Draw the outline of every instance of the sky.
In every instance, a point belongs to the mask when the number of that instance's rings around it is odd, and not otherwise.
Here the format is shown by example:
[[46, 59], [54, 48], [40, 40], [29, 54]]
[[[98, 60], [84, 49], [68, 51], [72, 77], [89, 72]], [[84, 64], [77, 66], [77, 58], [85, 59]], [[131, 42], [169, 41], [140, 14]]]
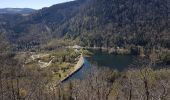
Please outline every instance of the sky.
[[65, 2], [72, 1], [74, 0], [0, 0], [0, 8], [27, 8], [40, 9], [44, 7], [48, 7], [52, 5]]

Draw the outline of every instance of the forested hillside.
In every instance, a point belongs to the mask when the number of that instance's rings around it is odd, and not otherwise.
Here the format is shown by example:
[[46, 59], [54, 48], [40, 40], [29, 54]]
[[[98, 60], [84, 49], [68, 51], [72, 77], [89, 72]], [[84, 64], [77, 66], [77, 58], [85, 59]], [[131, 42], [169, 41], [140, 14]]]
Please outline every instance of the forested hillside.
[[36, 46], [42, 44], [46, 42], [54, 36], [55, 35], [52, 35], [54, 29], [58, 28], [58, 26], [63, 24], [63, 23], [67, 21], [71, 18], [77, 13], [81, 3], [83, 3], [83, 1], [74, 1], [72, 2], [71, 2], [60, 4], [55, 5], [48, 8], [44, 8], [40, 10], [36, 11], [30, 15], [25, 16], [18, 14], [0, 14], [0, 32], [6, 34], [7, 38], [8, 37], [10, 41], [11, 42], [18, 46], [16, 47], [19, 49], [27, 48], [28, 49], [33, 47], [31, 46]]
[[111, 46], [115, 44], [122, 46], [126, 44], [135, 44], [144, 46], [149, 45], [156, 45], [162, 46], [169, 47], [169, 42], [170, 22], [169, 17], [170, 19], [170, 7], [169, 9], [170, 2], [167, 0], [91, 0], [86, 4], [85, 8], [80, 11], [77, 15], [67, 22], [63, 24], [60, 28], [57, 28], [56, 33], [61, 33], [62, 31], [64, 35], [65, 34], [66, 37], [74, 37], [73, 39], [79, 37], [83, 44], [91, 46]]
[[[41, 9], [28, 14], [18, 13], [1, 13], [0, 16], [0, 100], [169, 100], [170, 98], [170, 40], [170, 0], [76, 0], [70, 2], [53, 5], [53, 6]], [[120, 62], [121, 66], [118, 66]]]
[[[8, 34], [9, 40], [14, 43], [17, 44], [19, 49], [26, 48], [31, 48], [34, 46], [46, 43], [52, 39], [62, 39], [75, 40], [79, 44], [85, 46], [109, 47], [116, 46], [124, 47], [126, 45], [137, 45], [151, 47], [151, 46], [164, 47], [169, 47], [170, 21], [170, 4], [169, 0], [108, 0], [78, 0], [60, 4], [54, 5], [48, 8], [44, 8], [28, 16], [14, 15], [1, 15], [1, 22], [0, 20], [1, 31]], [[12, 20], [4, 20], [7, 17], [11, 17]]]

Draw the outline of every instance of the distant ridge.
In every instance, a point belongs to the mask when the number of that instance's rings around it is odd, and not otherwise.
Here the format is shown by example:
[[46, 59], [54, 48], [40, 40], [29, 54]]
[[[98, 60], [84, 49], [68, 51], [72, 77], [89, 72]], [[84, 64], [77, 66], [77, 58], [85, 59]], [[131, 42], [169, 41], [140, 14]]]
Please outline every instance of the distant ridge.
[[36, 10], [29, 8], [1, 8], [0, 10], [0, 14], [28, 14], [34, 12]]

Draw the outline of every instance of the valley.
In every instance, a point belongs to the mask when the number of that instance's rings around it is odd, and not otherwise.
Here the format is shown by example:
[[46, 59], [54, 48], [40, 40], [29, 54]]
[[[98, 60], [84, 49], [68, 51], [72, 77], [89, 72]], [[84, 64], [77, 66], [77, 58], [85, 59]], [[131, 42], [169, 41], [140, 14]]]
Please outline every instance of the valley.
[[4, 8], [0, 9], [0, 100], [169, 100], [170, 96], [170, 14], [170, 0], [76, 0], [57, 4], [37, 10], [30, 8]]

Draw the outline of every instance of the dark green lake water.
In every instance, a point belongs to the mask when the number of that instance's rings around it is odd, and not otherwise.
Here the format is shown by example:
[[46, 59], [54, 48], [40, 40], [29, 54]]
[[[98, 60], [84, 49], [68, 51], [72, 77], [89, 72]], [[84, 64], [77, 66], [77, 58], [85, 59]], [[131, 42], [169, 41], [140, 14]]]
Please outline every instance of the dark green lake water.
[[93, 51], [94, 55], [90, 57], [85, 58], [85, 63], [83, 67], [81, 68], [83, 69], [81, 69], [69, 78], [69, 80], [72, 79], [79, 79], [83, 78], [83, 76], [90, 68], [94, 66], [101, 67], [107, 67], [114, 70], [122, 71], [128, 68], [130, 64], [134, 63], [133, 62], [136, 58], [135, 56], [129, 55], [116, 55], [108, 54], [107, 52], [103, 52], [99, 50], [95, 50], [97, 51]]
[[108, 54], [107, 52], [103, 52], [99, 50], [95, 51], [94, 55], [88, 58], [86, 58], [89, 62], [90, 64], [95, 65], [99, 67], [108, 67], [112, 69], [115, 69], [121, 71], [125, 69], [127, 69], [127, 68], [136, 58], [135, 56], [129, 55], [116, 55]]

